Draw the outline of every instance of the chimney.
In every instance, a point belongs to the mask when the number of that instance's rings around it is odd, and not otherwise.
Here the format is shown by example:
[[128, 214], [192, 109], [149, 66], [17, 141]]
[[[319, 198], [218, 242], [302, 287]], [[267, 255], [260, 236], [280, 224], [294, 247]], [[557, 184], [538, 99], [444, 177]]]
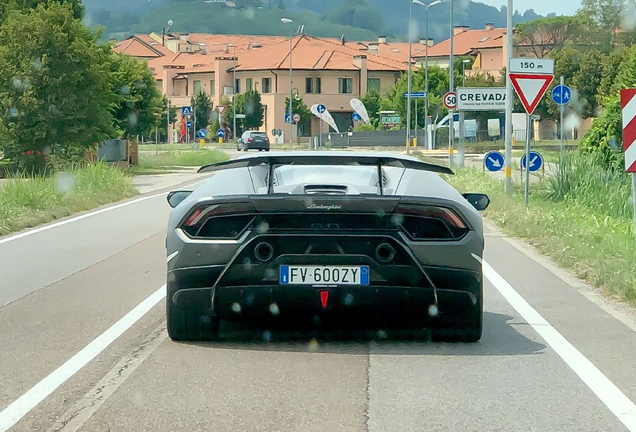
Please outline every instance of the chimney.
[[488, 30], [493, 30], [494, 28], [494, 23], [486, 23], [485, 29]]
[[372, 43], [369, 43], [367, 50], [368, 53], [378, 55], [379, 53], [379, 43], [375, 42], [370, 42]]
[[353, 62], [354, 66], [358, 68], [360, 71], [359, 79], [360, 77], [359, 86], [359, 95], [361, 96], [367, 93], [367, 89], [368, 71], [367, 67], [368, 63], [367, 62], [367, 55], [357, 55], [353, 57]]
[[469, 26], [454, 26], [454, 31], [453, 35], [457, 35], [461, 33], [465, 32], [469, 30]]
[[427, 38], [423, 38], [421, 39], [420, 40], [420, 44], [424, 45], [428, 45], [430, 47], [434, 45], [434, 41], [432, 38], [426, 39]]
[[387, 43], [387, 39], [386, 36], [379, 36], [378, 39], [378, 44], [385, 44]]
[[180, 35], [180, 39], [184, 41], [188, 41], [189, 39], [189, 35], [188, 33], [184, 33]]

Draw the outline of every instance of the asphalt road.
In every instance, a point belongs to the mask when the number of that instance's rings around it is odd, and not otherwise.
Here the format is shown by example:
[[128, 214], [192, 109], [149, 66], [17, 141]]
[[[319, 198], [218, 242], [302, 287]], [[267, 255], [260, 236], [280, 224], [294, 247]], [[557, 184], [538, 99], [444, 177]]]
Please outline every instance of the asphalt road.
[[164, 243], [166, 218], [169, 212], [164, 190], [155, 190], [146, 195], [26, 235], [0, 238], [0, 430], [31, 431], [494, 431], [636, 431], [636, 315], [629, 307], [610, 301], [549, 263], [523, 244], [507, 238], [488, 225], [484, 270], [488, 280], [485, 286], [485, 326], [483, 339], [477, 344], [442, 344], [423, 341], [368, 339], [266, 341], [268, 334], [258, 334], [256, 339], [219, 343], [174, 343], [166, 337], [163, 299], [166, 262]]

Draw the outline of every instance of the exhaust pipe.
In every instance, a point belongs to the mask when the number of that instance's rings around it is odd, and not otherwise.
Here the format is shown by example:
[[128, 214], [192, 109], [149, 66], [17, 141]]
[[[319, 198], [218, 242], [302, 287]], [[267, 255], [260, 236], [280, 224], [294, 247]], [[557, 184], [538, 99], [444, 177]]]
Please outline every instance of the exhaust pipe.
[[395, 254], [395, 250], [390, 244], [386, 243], [381, 243], [376, 249], [376, 256], [377, 260], [383, 263], [387, 263], [394, 259]]
[[266, 262], [270, 260], [273, 256], [274, 251], [272, 245], [266, 242], [261, 242], [255, 246], [254, 250], [254, 254], [257, 260], [262, 262]]

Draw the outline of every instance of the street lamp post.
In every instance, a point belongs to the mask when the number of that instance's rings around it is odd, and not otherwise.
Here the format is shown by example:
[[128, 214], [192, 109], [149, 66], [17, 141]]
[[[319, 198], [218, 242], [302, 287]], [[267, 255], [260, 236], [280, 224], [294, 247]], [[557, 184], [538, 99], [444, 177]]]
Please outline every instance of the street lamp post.
[[471, 61], [468, 59], [466, 59], [462, 61], [462, 67], [463, 83], [463, 87], [465, 87], [465, 65]]
[[425, 7], [425, 38], [426, 42], [425, 53], [425, 91], [426, 95], [425, 102], [425, 139], [428, 150], [432, 149], [432, 143], [429, 143], [428, 130], [428, 111], [429, 105], [428, 90], [428, 46], [429, 48], [428, 40], [429, 42], [428, 28], [429, 20], [428, 9], [433, 6], [442, 3], [442, 0], [437, 0], [427, 5], [419, 0], [413, 0], [413, 3]]
[[[290, 90], [288, 116], [289, 114], [289, 137], [290, 149], [293, 142], [292, 134], [293, 136], [293, 90], [292, 67], [293, 41], [293, 30], [290, 30], [290, 43], [289, 64], [290, 62], [289, 71], [289, 86]], [[285, 18], [282, 18], [281, 21], [284, 24], [289, 24], [293, 22], [293, 20]]]
[[236, 92], [237, 88], [236, 75], [237, 62], [236, 51], [236, 45], [230, 44], [233, 48], [234, 65], [233, 70], [233, 98], [232, 102], [233, 108], [233, 133], [234, 143], [237, 144], [237, 136], [236, 115], [236, 99], [237, 95]]
[[412, 17], [413, 1], [410, 2], [408, 29], [409, 51], [408, 63], [407, 106], [407, 121], [406, 144], [406, 151], [408, 155], [411, 142], [411, 102], [412, 80]]
[[[454, 50], [453, 42], [454, 36], [453, 13], [453, 8], [454, 4], [453, 0], [449, 0], [450, 18], [450, 36], [449, 43], [450, 41], [449, 72], [449, 91], [452, 92], [454, 91], [454, 57], [453, 48]], [[453, 122], [454, 118], [454, 113], [451, 108], [449, 111], [449, 165], [452, 169], [453, 165], [453, 156], [454, 134], [454, 126]]]

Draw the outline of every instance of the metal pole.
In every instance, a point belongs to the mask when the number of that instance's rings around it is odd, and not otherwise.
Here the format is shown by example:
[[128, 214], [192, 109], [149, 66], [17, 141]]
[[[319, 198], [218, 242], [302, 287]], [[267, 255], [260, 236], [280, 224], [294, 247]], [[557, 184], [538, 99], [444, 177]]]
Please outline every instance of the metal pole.
[[289, 137], [290, 149], [294, 141], [293, 140], [292, 136], [293, 132], [293, 113], [293, 92], [292, 69], [292, 63], [293, 41], [293, 33], [294, 32], [290, 31], [290, 57], [289, 55], [290, 65], [289, 84], [290, 88], [289, 107]]
[[428, 33], [428, 5], [425, 9], [426, 14], [425, 25], [425, 30], [426, 34], [425, 36], [426, 40], [425, 57], [425, 91], [426, 95], [425, 104], [425, 138], [426, 146], [428, 150], [432, 150], [432, 142], [429, 141], [428, 111], [429, 106], [429, 102], [428, 91], [429, 91], [428, 84], [428, 48], [429, 44]]
[[[453, 93], [454, 87], [454, 67], [453, 42], [454, 36], [453, 13], [453, 0], [449, 0], [450, 18], [450, 42], [449, 85], [449, 91]], [[449, 166], [453, 168], [453, 156], [454, 134], [454, 126], [453, 122], [454, 118], [454, 114], [452, 108], [449, 111]]]
[[412, 79], [412, 16], [413, 4], [411, 0], [409, 0], [410, 7], [409, 12], [408, 34], [409, 44], [408, 78], [407, 93], [407, 120], [406, 143], [406, 151], [409, 155], [409, 151], [411, 135], [410, 125], [411, 121], [411, 101]]
[[460, 167], [464, 168], [464, 162], [465, 144], [464, 139], [465, 141], [464, 132], [464, 111], [459, 111], [459, 145], [457, 163]]
[[563, 105], [564, 99], [564, 78], [562, 75], [560, 78], [561, 101], [560, 108], [560, 124], [559, 122], [560, 130], [560, 162], [563, 163], [564, 151], [564, 144], [563, 131], [564, 103]]
[[196, 118], [196, 108], [197, 107], [193, 106], [193, 126], [192, 130], [193, 134], [193, 145], [192, 147], [194, 151], [196, 141], [195, 137], [197, 128], [196, 130], [197, 125]]
[[322, 119], [319, 119], [319, 148], [322, 148]]
[[530, 165], [530, 146], [531, 124], [531, 119], [530, 114], [527, 114], [526, 127], [526, 140], [525, 157], [526, 161], [525, 174], [525, 204], [527, 208], [529, 199], [529, 177], [530, 169], [529, 171]]
[[509, 64], [513, 54], [513, 39], [512, 20], [513, 0], [507, 0], [507, 41], [506, 76], [506, 99], [505, 122], [505, 192], [509, 194], [512, 192], [511, 180], [512, 170], [512, 138], [513, 134], [512, 123], [513, 100], [514, 96], [511, 82], [508, 76], [509, 72]]
[[158, 153], [158, 126], [156, 126], [155, 129], [155, 144], [156, 156]]
[[170, 102], [168, 99], [167, 104], [167, 110], [166, 114], [167, 122], [167, 144], [170, 144]]
[[414, 131], [415, 141], [415, 145], [417, 145], [417, 141], [418, 121], [418, 101], [416, 97], [415, 102], [415, 120]]
[[462, 62], [462, 76], [463, 74], [462, 86], [465, 87], [465, 64], [466, 63]]
[[236, 52], [236, 46], [234, 46], [234, 57], [233, 80], [233, 102], [232, 100], [233, 106], [233, 138], [235, 145], [237, 141], [236, 115], [236, 99], [237, 95], [236, 76], [237, 61]]
[[636, 231], [636, 173], [633, 173], [631, 175], [632, 179], [633, 199], [634, 213], [635, 233]]

